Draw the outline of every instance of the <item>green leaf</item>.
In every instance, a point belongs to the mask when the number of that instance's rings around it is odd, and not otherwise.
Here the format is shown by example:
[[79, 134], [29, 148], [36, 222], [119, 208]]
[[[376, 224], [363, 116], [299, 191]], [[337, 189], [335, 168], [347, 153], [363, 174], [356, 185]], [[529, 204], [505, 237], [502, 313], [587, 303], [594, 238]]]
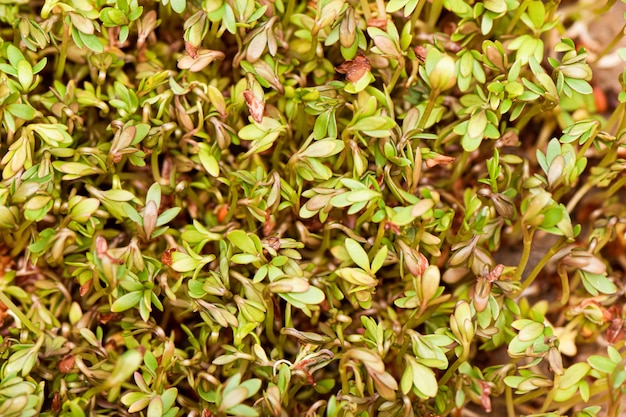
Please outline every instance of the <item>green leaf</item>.
[[324, 301], [325, 297], [324, 292], [318, 288], [311, 285], [306, 292], [298, 293], [288, 293], [288, 296], [304, 304], [313, 305], [317, 305]]
[[172, 207], [164, 212], [160, 215], [158, 216], [156, 224], [156, 227], [159, 227], [170, 222], [172, 220], [180, 213], [181, 209], [181, 207]]
[[582, 362], [577, 362], [565, 370], [565, 373], [561, 376], [559, 386], [560, 389], [566, 389], [570, 388], [574, 386], [584, 378], [589, 371], [590, 367], [588, 363]]
[[247, 405], [243, 404], [239, 404], [235, 406], [228, 409], [228, 414], [239, 417], [239, 416], [244, 417], [258, 417], [259, 413], [253, 408]]
[[427, 397], [436, 397], [438, 390], [438, 384], [434, 372], [429, 368], [410, 358], [409, 365], [412, 371], [413, 377], [413, 383], [417, 389]]
[[234, 230], [227, 235], [227, 239], [235, 246], [244, 252], [250, 254], [258, 254], [258, 252], [254, 242], [243, 230]]
[[600, 293], [607, 294], [613, 294], [617, 291], [617, 287], [615, 285], [606, 275], [600, 274], [591, 273], [583, 270], [581, 270], [582, 281], [585, 288], [591, 295], [596, 296]]
[[351, 238], [347, 238], [344, 243], [347, 251], [352, 260], [360, 267], [364, 270], [370, 272], [370, 265], [367, 253], [365, 251], [361, 246], [361, 245]]
[[591, 367], [599, 371], [607, 374], [611, 374], [615, 370], [617, 363], [608, 358], [601, 356], [597, 355], [593, 355], [586, 359]]
[[18, 73], [18, 78], [21, 85], [24, 90], [29, 90], [33, 81], [33, 71], [32, 67], [29, 62], [25, 60], [20, 60], [16, 68]]
[[200, 264], [198, 260], [182, 252], [177, 251], [171, 254], [172, 258], [172, 262], [171, 266], [175, 271], [180, 272], [190, 272], [195, 270]]
[[566, 77], [564, 82], [572, 88], [572, 89], [583, 95], [593, 94], [593, 89], [587, 81], [583, 80]]
[[[186, 0], [169, 0], [171, 6], [173, 10], [177, 13], [181, 14], [185, 10], [186, 6]], [[162, 0], [163, 4], [167, 4], [167, 0]]]
[[539, 30], [542, 27], [546, 17], [546, 12], [544, 4], [541, 0], [535, 0], [529, 2], [528, 9], [528, 14], [533, 25], [533, 29]]
[[344, 149], [344, 145], [343, 141], [339, 140], [329, 139], [324, 139], [315, 142], [309, 146], [302, 152], [300, 153], [301, 157], [322, 158], [330, 157], [339, 153]]
[[96, 53], [100, 53], [104, 52], [104, 45], [100, 42], [100, 38], [94, 34], [86, 34], [78, 31], [78, 36], [82, 42], [87, 48]]
[[118, 298], [111, 306], [111, 311], [116, 312], [120, 312], [125, 311], [137, 305], [143, 296], [142, 291], [135, 291], [126, 294]]
[[146, 416], [149, 417], [162, 417], [163, 413], [163, 403], [160, 396], [156, 396], [151, 399], [149, 404], [148, 407]]
[[35, 115], [35, 110], [30, 106], [25, 104], [17, 103], [12, 103], [7, 106], [7, 110], [14, 116], [20, 118], [24, 120], [32, 120]]
[[115, 27], [125, 25], [127, 25], [129, 22], [127, 15], [124, 11], [111, 7], [104, 7], [100, 12], [99, 16], [105, 27]]

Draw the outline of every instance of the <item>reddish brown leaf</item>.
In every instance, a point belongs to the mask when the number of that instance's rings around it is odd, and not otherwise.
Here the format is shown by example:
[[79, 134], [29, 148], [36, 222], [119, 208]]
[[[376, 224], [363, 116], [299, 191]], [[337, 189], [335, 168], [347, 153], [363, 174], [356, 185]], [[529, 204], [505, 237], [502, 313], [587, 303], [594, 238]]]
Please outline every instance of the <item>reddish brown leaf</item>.
[[487, 382], [483, 381], [479, 381], [479, 383], [481, 387], [481, 394], [480, 401], [481, 399], [481, 404], [486, 413], [490, 413], [492, 410], [492, 408], [490, 396], [491, 392], [491, 388]]
[[376, 18], [372, 18], [367, 21], [368, 28], [369, 27], [374, 27], [386, 30], [388, 21], [387, 20], [387, 19]]
[[56, 391], [53, 395], [53, 397], [51, 407], [52, 411], [56, 412], [60, 411], [62, 406], [59, 393], [57, 392]]
[[346, 79], [351, 82], [356, 82], [360, 80], [367, 72], [371, 70], [371, 66], [369, 60], [365, 56], [358, 54], [354, 60], [350, 60], [346, 61], [339, 66], [334, 69], [341, 74], [346, 74]]
[[70, 373], [73, 368], [75, 363], [74, 355], [66, 355], [62, 360], [58, 362], [57, 366], [60, 372], [64, 374]]
[[424, 46], [420, 45], [419, 45], [414, 47], [414, 51], [418, 60], [422, 62], [422, 63], [425, 62], [426, 57], [427, 53], [427, 50]]
[[171, 248], [164, 251], [161, 257], [161, 261], [164, 265], [171, 266], [172, 262], [172, 257], [171, 252], [175, 251], [177, 249], [173, 248]]
[[227, 204], [223, 204], [219, 206], [218, 205], [217, 214], [217, 219], [219, 223], [224, 223], [225, 220], [229, 211], [229, 205]]
[[257, 99], [252, 91], [248, 90], [244, 90], [244, 97], [249, 110], [250, 114], [254, 120], [258, 123], [262, 123], [263, 116], [265, 109], [265, 103]]
[[593, 94], [596, 108], [597, 112], [601, 113], [605, 113], [606, 112], [608, 108], [608, 104], [606, 95], [604, 91], [600, 88], [596, 86], [597, 87], [593, 87]]
[[455, 158], [443, 155], [438, 155], [433, 158], [428, 159], [425, 161], [426, 167], [431, 168], [440, 165], [447, 165], [453, 162], [454, 162]]
[[190, 56], [195, 59], [196, 58], [198, 57], [198, 48], [196, 47], [192, 44], [188, 42], [185, 42], [185, 49]]
[[99, 258], [101, 258], [107, 255], [108, 248], [108, 244], [105, 238], [101, 236], [97, 236], [96, 241], [96, 252]]
[[93, 279], [90, 279], [80, 286], [80, 293], [81, 297], [84, 297], [89, 291], [92, 286], [93, 281], [91, 280]]

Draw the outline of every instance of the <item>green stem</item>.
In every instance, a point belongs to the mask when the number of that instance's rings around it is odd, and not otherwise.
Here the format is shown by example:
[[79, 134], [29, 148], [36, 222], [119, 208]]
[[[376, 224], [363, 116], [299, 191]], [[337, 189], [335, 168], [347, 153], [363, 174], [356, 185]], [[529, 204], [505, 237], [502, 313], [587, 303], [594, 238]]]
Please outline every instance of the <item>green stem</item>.
[[[583, 401], [579, 392], [569, 399], [559, 404], [560, 408], [556, 412], [558, 416], [563, 414], [572, 407], [585, 403], [585, 404], [590, 405], [591, 401]], [[590, 388], [589, 393], [589, 398], [593, 397], [597, 395], [604, 394], [608, 391], [608, 385], [606, 379], [601, 380], [597, 380]], [[606, 400], [605, 398], [609, 395], [602, 395], [602, 397], [593, 399], [593, 403], [598, 404], [606, 404]]]
[[504, 33], [512, 33], [517, 23], [525, 11], [529, 4], [530, 0], [524, 0], [522, 4], [516, 9], [516, 13], [515, 14], [511, 19]]
[[561, 268], [560, 267], [558, 273], [561, 280], [562, 289], [561, 304], [562, 306], [566, 305], [569, 299], [570, 291], [569, 278], [565, 270], [560, 270]]
[[624, 32], [626, 29], [626, 23], [617, 33], [610, 43], [599, 53], [596, 56], [594, 60], [589, 63], [594, 63], [599, 61], [602, 58], [613, 50], [618, 44], [622, 39], [624, 36]]
[[405, 67], [405, 61], [403, 57], [400, 57], [400, 61], [399, 61], [397, 66], [387, 87], [388, 91], [392, 91], [396, 84]]
[[435, 28], [438, 20], [441, 14], [443, 7], [443, 0], [433, 0], [431, 4], [427, 26], [428, 28], [428, 33], [432, 33], [436, 32]]
[[419, 17], [425, 4], [428, 3], [425, 1], [419, 1], [415, 9], [411, 15], [411, 28], [415, 29], [417, 26], [419, 19]]
[[[18, 237], [17, 241], [13, 244], [12, 249], [10, 253], [12, 257], [17, 257], [22, 251], [26, 246], [31, 238], [31, 233], [14, 233]], [[20, 231], [26, 232], [26, 230], [30, 225], [31, 222], [27, 222], [27, 227], [20, 227]]]
[[617, 126], [618, 122], [620, 123], [624, 120], [623, 116], [626, 109], [626, 103], [621, 103], [615, 110], [609, 118], [604, 126], [604, 130], [611, 133], [615, 134], [615, 130], [612, 130], [614, 125]]
[[553, 389], [551, 389], [547, 396], [541, 409], [541, 413], [545, 413], [547, 411], [551, 404], [558, 388], [559, 386], [560, 379], [560, 375], [555, 373], [554, 378], [554, 382]]
[[[162, 178], [160, 174], [159, 164], [159, 160], [158, 159], [159, 153], [157, 152], [152, 152], [150, 161], [151, 163], [151, 169], [153, 176], [154, 180], [161, 185], [166, 185], [162, 183]], [[169, 186], [169, 177], [167, 180], [168, 180], [167, 186], [168, 184]]]
[[372, 15], [369, 4], [368, 0], [360, 0], [359, 2], [363, 11], [364, 16], [366, 21], [368, 21], [372, 19]]
[[39, 336], [38, 337], [42, 335], [42, 330], [37, 328], [26, 316], [12, 301], [4, 292], [5, 291], [0, 290], [0, 300], [21, 322], [25, 326], [36, 335]]
[[312, 35], [311, 45], [311, 49], [309, 52], [307, 59], [308, 61], [312, 61], [315, 60], [317, 55], [318, 37], [317, 33], [316, 33]]
[[513, 399], [513, 395], [512, 388], [508, 386], [505, 388], [506, 402], [507, 413], [508, 417], [516, 417], [514, 404]]
[[519, 291], [522, 292], [531, 285], [545, 265], [549, 262], [551, 258], [569, 242], [569, 239], [566, 237], [561, 237], [557, 242], [542, 258], [535, 266], [532, 270], [529, 275], [523, 283]]
[[416, 129], [421, 129], [423, 130], [435, 106], [437, 98], [440, 92], [436, 90], [431, 90], [425, 109], [423, 114], [420, 118], [419, 122]]
[[463, 362], [467, 361], [468, 356], [469, 346], [463, 346], [463, 352], [459, 358], [455, 362], [452, 366], [451, 365], [443, 376], [439, 381], [438, 385], [445, 385], [452, 376], [457, 369]]
[[608, 411], [607, 412], [607, 417], [619, 417], [619, 413], [621, 404], [621, 399], [622, 395], [619, 391], [616, 399], [611, 394], [610, 397], [610, 406]]
[[620, 190], [621, 190], [626, 183], [626, 176], [622, 176], [619, 180], [614, 183], [604, 194], [604, 200], [606, 200], [612, 196]]
[[523, 226], [523, 251], [514, 276], [514, 281], [521, 281], [522, 275], [525, 269], [529, 259], [532, 247], [532, 243], [535, 230], [535, 228], [528, 229]]
[[379, 225], [374, 243], [372, 246], [372, 251], [376, 250], [377, 252], [381, 245], [385, 234], [385, 225], [383, 220]]
[[582, 185], [572, 197], [569, 201], [566, 207], [567, 212], [571, 214], [573, 210], [581, 199], [595, 186], [595, 181], [591, 181]]
[[277, 341], [274, 332], [273, 324], [274, 320], [274, 307], [271, 298], [269, 298], [267, 311], [265, 321], [265, 334], [272, 345], [275, 346]]
[[512, 400], [512, 407], [516, 404], [527, 404], [534, 399], [542, 396], [546, 394], [547, 389], [545, 388], [541, 388], [526, 393], [518, 397], [514, 400]]
[[454, 186], [454, 184], [460, 177], [463, 172], [466, 167], [467, 169], [467, 162], [469, 157], [469, 153], [467, 152], [463, 152], [460, 159], [455, 165], [455, 167], [451, 176], [448, 182], [450, 185]]
[[[398, 368], [398, 369], [402, 369], [402, 361], [405, 354], [408, 349], [409, 345], [410, 337], [404, 336], [404, 339], [401, 346], [397, 356], [396, 357], [396, 364]], [[401, 336], [405, 334], [404, 330], [401, 334]]]
[[586, 141], [581, 147], [578, 152], [576, 156], [577, 161], [578, 160], [584, 157], [585, 154], [589, 148], [593, 143], [594, 142], [598, 132], [597, 126], [592, 129], [594, 129], [593, 134], [590, 135]]
[[515, 127], [519, 133], [520, 132], [521, 132], [524, 127], [529, 123], [532, 118], [541, 112], [540, 107], [541, 106], [537, 105], [533, 107], [532, 107], [521, 117], [519, 121]]
[[60, 53], [57, 62], [55, 74], [55, 79], [60, 80], [62, 77], [64, 72], [67, 55], [67, 51], [68, 47], [70, 30], [70, 24], [63, 21], [64, 27], [63, 33]]

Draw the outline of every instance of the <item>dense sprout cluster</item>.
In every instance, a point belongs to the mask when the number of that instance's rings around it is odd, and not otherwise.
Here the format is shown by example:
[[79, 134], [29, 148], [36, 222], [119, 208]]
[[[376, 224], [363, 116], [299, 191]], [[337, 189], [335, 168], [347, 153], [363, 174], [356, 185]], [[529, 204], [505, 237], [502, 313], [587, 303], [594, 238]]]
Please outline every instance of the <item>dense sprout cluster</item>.
[[[145, 0], [0, 1], [0, 379], [0, 416], [278, 416], [456, 416], [489, 413], [596, 416], [602, 407], [610, 417], [619, 415], [624, 380], [623, 310], [626, 233], [624, 92], [607, 105], [588, 65], [611, 53], [621, 34], [604, 49], [587, 50], [569, 28], [610, 11], [612, 4], [581, 3], [560, 8], [557, 0], [393, 0], [389, 1]], [[623, 90], [623, 76], [613, 84]]]

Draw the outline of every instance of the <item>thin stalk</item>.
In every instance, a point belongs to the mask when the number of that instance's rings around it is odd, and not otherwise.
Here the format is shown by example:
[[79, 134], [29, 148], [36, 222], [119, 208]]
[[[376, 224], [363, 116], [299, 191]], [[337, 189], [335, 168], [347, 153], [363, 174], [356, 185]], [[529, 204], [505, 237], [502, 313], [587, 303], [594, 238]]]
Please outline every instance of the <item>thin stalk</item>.
[[522, 4], [516, 9], [516, 13], [515, 14], [511, 19], [504, 33], [512, 33], [517, 23], [525, 11], [529, 4], [530, 0], [524, 0]]
[[595, 181], [591, 181], [582, 185], [576, 192], [569, 201], [566, 207], [567, 213], [571, 214], [575, 207], [586, 194], [596, 185]]
[[[403, 369], [401, 368], [403, 358], [407, 351], [409, 346], [410, 337], [405, 337], [403, 341], [397, 356], [396, 357], [396, 364], [399, 369]], [[400, 334], [404, 335], [404, 331]]]
[[[518, 397], [514, 400], [512, 400], [512, 405], [519, 404], [527, 404], [532, 400], [541, 396], [545, 395], [546, 389], [544, 388], [540, 388], [542, 389], [537, 389], [529, 392]], [[510, 387], [506, 387], [509, 388], [510, 390]], [[512, 390], [511, 393], [512, 395]]]
[[[610, 383], [608, 384], [607, 385], [607, 394], [609, 398], [609, 404], [610, 402], [609, 408], [607, 412], [607, 417], [617, 417], [617, 410], [620, 408], [615, 406], [619, 404], [619, 401], [618, 403], [619, 397], [615, 399], [614, 391], [612, 385], [614, 384]], [[610, 378], [610, 376], [607, 377]]]
[[368, 0], [360, 0], [359, 2], [363, 11], [365, 18], [366, 21], [368, 21], [372, 19], [372, 15], [369, 4]]
[[159, 153], [154, 151], [151, 155], [151, 161], [150, 159], [152, 175], [155, 181], [156, 182], [162, 185], [169, 185], [169, 183], [164, 184], [162, 183], [162, 179], [159, 167], [159, 163], [158, 159]]
[[551, 258], [569, 242], [569, 239], [566, 237], [562, 237], [557, 242], [542, 258], [535, 266], [532, 270], [529, 275], [523, 283], [520, 289], [520, 293], [523, 291], [531, 285], [545, 265], [549, 262]]
[[293, 14], [295, 7], [296, 0], [288, 0], [287, 5], [287, 7], [285, 13], [283, 17], [282, 23], [285, 28], [287, 24], [288, 24], [290, 19]]
[[613, 398], [613, 396], [610, 397], [610, 406], [607, 412], [607, 417], [619, 417], [620, 413], [621, 399], [622, 395], [618, 392], [617, 398]]
[[512, 388], [508, 386], [505, 388], [506, 402], [507, 413], [508, 417], [516, 417], [514, 404], [513, 399], [513, 395]]
[[578, 160], [582, 158], [585, 154], [594, 141], [597, 135], [598, 131], [597, 126], [595, 129], [594, 127], [594, 132], [581, 147], [578, 152], [576, 158]]
[[[593, 401], [589, 401], [587, 402], [582, 400], [580, 393], [578, 393], [566, 401], [559, 404], [560, 408], [556, 411], [558, 415], [561, 415], [571, 408], [577, 405], [585, 403], [586, 405], [597, 404], [606, 404], [608, 395], [609, 394], [603, 395], [599, 398], [594, 398]], [[606, 379], [598, 380], [590, 387], [589, 394], [589, 398], [608, 392], [608, 385]]]
[[383, 0], [376, 0], [376, 4], [378, 9], [378, 18], [382, 19], [386, 17], [386, 8], [385, 4]]
[[527, 264], [530, 257], [532, 246], [533, 237], [535, 232], [535, 228], [528, 229], [523, 227], [523, 251], [515, 274], [513, 280], [516, 281], [521, 281], [522, 275], [525, 269]]
[[62, 77], [64, 72], [67, 55], [67, 51], [68, 47], [70, 30], [70, 24], [66, 23], [63, 18], [63, 22], [64, 28], [63, 33], [60, 53], [57, 62], [55, 74], [55, 79], [59, 80], [63, 78]]
[[560, 379], [561, 375], [555, 373], [554, 378], [554, 382], [553, 389], [551, 389], [547, 396], [541, 409], [541, 413], [545, 413], [547, 411], [551, 404], [558, 388], [559, 386]]
[[436, 90], [431, 90], [424, 112], [421, 116], [418, 124], [416, 129], [421, 129], [423, 130], [435, 106], [437, 98], [440, 92]]
[[622, 176], [619, 180], [614, 183], [604, 194], [604, 198], [605, 200], [612, 196], [622, 188], [626, 183], [626, 176]]
[[463, 352], [459, 358], [455, 361], [453, 365], [449, 367], [447, 371], [439, 381], [439, 385], [445, 385], [452, 376], [457, 369], [463, 362], [467, 361], [468, 355], [469, 346], [463, 346]]
[[12, 301], [9, 297], [7, 297], [4, 291], [0, 290], [0, 300], [21, 322], [25, 326], [36, 335], [39, 336], [38, 337], [42, 335], [42, 330], [35, 327], [33, 323], [26, 316]]
[[417, 26], [419, 21], [419, 17], [425, 4], [428, 3], [425, 1], [419, 1], [415, 9], [411, 15], [411, 28], [415, 29]]
[[[287, 304], [284, 311], [284, 327], [290, 328], [293, 327], [292, 314], [291, 304], [287, 303]], [[280, 346], [285, 346], [286, 344], [286, 334], [280, 332], [279, 340], [278, 342]]]
[[272, 345], [276, 346], [277, 341], [274, 332], [273, 324], [274, 320], [274, 307], [272, 303], [271, 299], [270, 299], [266, 314], [265, 325], [265, 334]]
[[316, 33], [312, 35], [311, 45], [311, 49], [309, 52], [307, 59], [309, 61], [315, 60], [317, 55], [318, 37], [317, 33]]
[[405, 61], [403, 57], [400, 57], [400, 59], [397, 66], [387, 87], [388, 91], [392, 91], [396, 84], [405, 67]]
[[380, 223], [378, 228], [376, 237], [374, 242], [372, 246], [372, 251], [376, 248], [380, 248], [380, 246], [384, 237], [385, 233], [385, 223], [384, 221]]
[[516, 124], [516, 129], [521, 132], [524, 127], [528, 124], [533, 117], [541, 113], [541, 111], [540, 106], [534, 106], [525, 113], [520, 119], [517, 125]]
[[441, 14], [443, 7], [443, 0], [433, 0], [431, 4], [427, 26], [428, 28], [428, 33], [432, 33], [436, 32], [435, 27], [438, 20]]
[[602, 58], [613, 50], [618, 44], [624, 36], [624, 32], [626, 29], [626, 23], [617, 33], [610, 43], [599, 53], [595, 57], [590, 63], [594, 63], [599, 61]]
[[605, 131], [615, 133], [612, 129], [614, 125], [616, 125], [624, 119], [623, 116], [625, 108], [626, 110], [626, 105], [625, 103], [621, 103], [615, 110], [608, 120], [607, 120], [606, 124], [604, 128]]
[[[31, 238], [31, 233], [26, 233], [18, 234], [16, 233], [17, 236], [19, 236], [17, 240], [12, 247], [10, 254], [13, 257], [17, 257], [22, 251], [26, 246]], [[20, 227], [20, 230], [26, 231], [27, 227]], [[31, 222], [27, 222], [27, 226], [30, 226]]]
[[562, 306], [566, 305], [569, 299], [570, 292], [569, 279], [569, 278], [565, 270], [561, 270], [561, 268], [559, 268], [558, 274], [561, 279], [562, 290], [562, 294], [561, 299], [560, 301]]
[[417, 312], [409, 318], [407, 322], [402, 326], [403, 330], [410, 329], [414, 329], [416, 328], [425, 322], [430, 318], [438, 306], [434, 305], [433, 306], [429, 306], [422, 312]]
[[448, 182], [452, 185], [456, 182], [463, 172], [464, 168], [468, 167], [467, 166], [467, 161], [469, 157], [469, 153], [467, 152], [463, 152], [460, 159], [457, 164], [456, 164], [452, 174]]

